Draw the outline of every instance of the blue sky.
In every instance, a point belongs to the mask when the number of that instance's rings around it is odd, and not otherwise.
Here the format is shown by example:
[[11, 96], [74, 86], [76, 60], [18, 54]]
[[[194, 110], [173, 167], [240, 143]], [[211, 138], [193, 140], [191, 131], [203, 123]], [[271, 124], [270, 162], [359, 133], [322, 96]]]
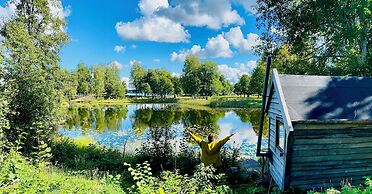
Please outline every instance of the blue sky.
[[[114, 64], [119, 66], [122, 78], [128, 80], [131, 63], [136, 60], [141, 62], [145, 68], [162, 68], [179, 75], [182, 71], [184, 55], [191, 53], [196, 54], [203, 60], [212, 60], [218, 62], [220, 72], [233, 82], [244, 73], [250, 73], [259, 58], [252, 53], [252, 47], [260, 43], [257, 38], [260, 33], [256, 26], [256, 19], [252, 6], [256, 2], [251, 0], [117, 0], [105, 1], [93, 0], [89, 1], [62, 0], [60, 13], [68, 22], [66, 30], [70, 38], [69, 43], [63, 47], [60, 54], [61, 58], [61, 66], [71, 70], [75, 69], [79, 62], [83, 62], [90, 66], [98, 64]], [[0, 0], [0, 17], [7, 14], [7, 8], [6, 1]]]

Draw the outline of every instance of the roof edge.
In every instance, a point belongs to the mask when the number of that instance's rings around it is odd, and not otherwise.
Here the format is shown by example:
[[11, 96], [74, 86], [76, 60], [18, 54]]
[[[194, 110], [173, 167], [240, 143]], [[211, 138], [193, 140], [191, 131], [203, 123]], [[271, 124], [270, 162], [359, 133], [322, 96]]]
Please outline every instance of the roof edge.
[[292, 120], [292, 123], [295, 124], [365, 124], [372, 125], [372, 120], [358, 120], [340, 119], [330, 119], [328, 120]]
[[278, 97], [280, 102], [281, 103], [283, 108], [283, 118], [284, 116], [283, 120], [287, 123], [287, 127], [288, 125], [290, 131], [293, 131], [293, 128], [292, 121], [289, 114], [288, 107], [285, 100], [284, 94], [282, 89], [280, 80], [279, 75], [277, 69], [274, 68], [272, 71], [272, 77], [273, 79], [271, 81], [276, 89], [278, 93]]

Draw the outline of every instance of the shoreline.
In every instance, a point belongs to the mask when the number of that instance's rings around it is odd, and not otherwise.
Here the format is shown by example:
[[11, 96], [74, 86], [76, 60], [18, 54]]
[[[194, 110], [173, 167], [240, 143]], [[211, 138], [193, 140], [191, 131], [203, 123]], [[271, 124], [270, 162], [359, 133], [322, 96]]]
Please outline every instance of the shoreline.
[[113, 99], [102, 99], [72, 100], [65, 103], [67, 107], [70, 106], [86, 108], [94, 107], [109, 106], [118, 106], [128, 104], [164, 104], [176, 104], [183, 107], [189, 107], [212, 108], [260, 108], [261, 104], [261, 98], [255, 97], [250, 97], [224, 96], [219, 97], [210, 97], [207, 99], [203, 98], [199, 98], [193, 99], [190, 97], [166, 98], [135, 98]]

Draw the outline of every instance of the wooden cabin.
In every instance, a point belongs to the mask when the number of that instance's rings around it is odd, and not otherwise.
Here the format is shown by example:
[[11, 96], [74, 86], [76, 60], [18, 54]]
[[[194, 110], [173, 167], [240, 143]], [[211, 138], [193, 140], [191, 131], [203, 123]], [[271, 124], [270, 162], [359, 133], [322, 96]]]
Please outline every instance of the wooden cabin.
[[372, 176], [372, 78], [360, 77], [317, 76], [297, 75], [281, 75], [274, 69], [271, 76], [264, 112], [269, 116], [269, 145], [268, 149], [270, 174], [281, 191], [291, 187], [298, 187], [304, 189], [315, 189], [341, 186], [341, 181], [347, 181], [354, 185], [364, 183], [364, 176]]

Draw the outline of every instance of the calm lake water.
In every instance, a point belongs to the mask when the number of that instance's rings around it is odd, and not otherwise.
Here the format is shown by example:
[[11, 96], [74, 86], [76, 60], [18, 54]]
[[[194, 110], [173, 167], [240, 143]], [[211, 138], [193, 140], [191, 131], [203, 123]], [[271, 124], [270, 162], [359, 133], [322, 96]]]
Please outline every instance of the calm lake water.
[[[59, 132], [64, 136], [74, 138], [85, 136], [89, 137], [101, 145], [130, 152], [134, 152], [143, 143], [148, 139], [155, 138], [168, 138], [177, 147], [180, 139], [184, 137], [184, 128], [195, 125], [205, 128], [196, 132], [205, 139], [206, 135], [211, 132], [222, 138], [232, 133], [239, 133], [233, 136], [226, 146], [231, 147], [238, 146], [243, 156], [253, 157], [255, 154], [260, 113], [260, 109], [207, 109], [203, 110], [190, 108], [182, 108], [176, 105], [166, 104], [129, 104], [121, 106], [100, 108], [77, 108], [69, 109], [67, 113], [68, 116], [65, 124], [61, 126]], [[153, 131], [160, 130], [167, 132], [159, 134]], [[267, 148], [267, 142], [265, 139], [262, 146]], [[170, 137], [161, 137], [163, 135]]]

